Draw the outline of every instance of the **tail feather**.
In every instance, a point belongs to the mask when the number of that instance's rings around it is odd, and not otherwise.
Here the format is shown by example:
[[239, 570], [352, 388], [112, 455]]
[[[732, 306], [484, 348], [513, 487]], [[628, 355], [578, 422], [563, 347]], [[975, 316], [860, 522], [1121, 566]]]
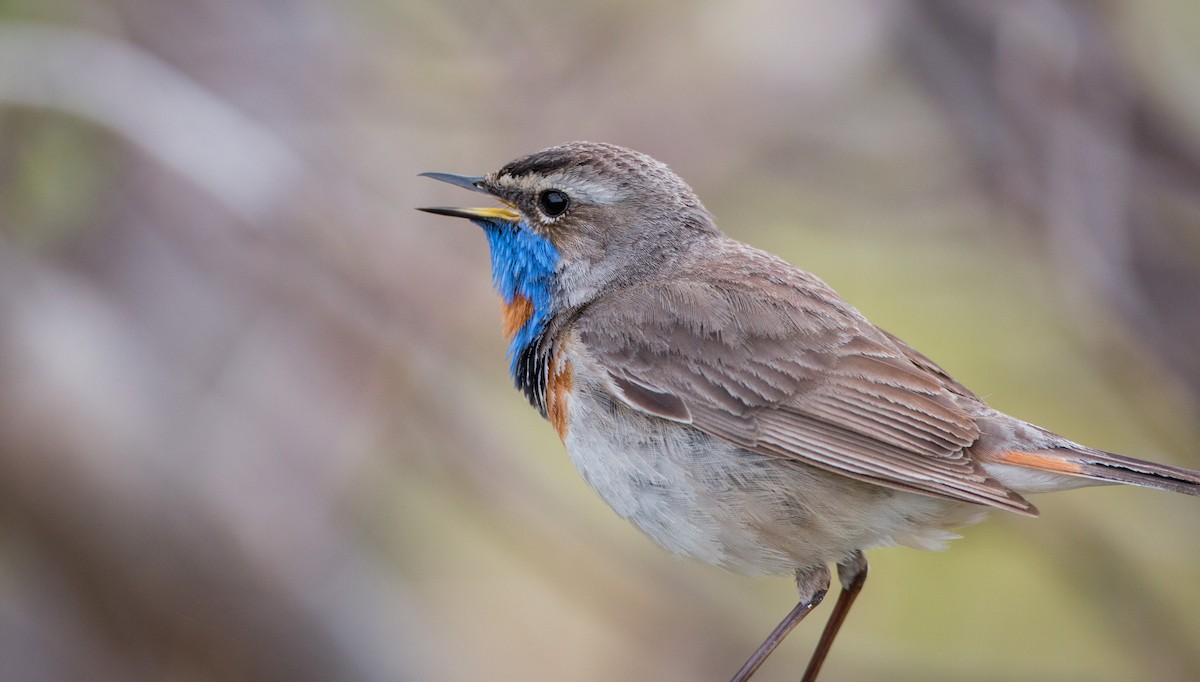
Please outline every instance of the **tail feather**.
[[1060, 449], [1054, 448], [1029, 451], [1008, 451], [999, 459], [1003, 463], [1060, 474], [1064, 474], [1109, 482], [1127, 484], [1192, 495], [1200, 495], [1200, 471], [1160, 464], [1090, 448], [1070, 449]]

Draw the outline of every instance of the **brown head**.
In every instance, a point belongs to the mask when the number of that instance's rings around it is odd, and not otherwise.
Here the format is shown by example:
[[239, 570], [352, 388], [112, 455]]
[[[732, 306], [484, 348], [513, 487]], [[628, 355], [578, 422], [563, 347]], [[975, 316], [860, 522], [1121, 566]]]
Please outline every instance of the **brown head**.
[[486, 228], [506, 227], [527, 232], [526, 239], [492, 239], [494, 273], [499, 289], [506, 268], [519, 267], [528, 254], [523, 247], [510, 248], [518, 241], [536, 249], [542, 240], [553, 247], [556, 298], [566, 305], [579, 305], [605, 289], [646, 275], [696, 239], [719, 234], [709, 214], [691, 188], [665, 165], [642, 153], [609, 144], [573, 141], [513, 160], [499, 170], [483, 176], [463, 176], [439, 173], [424, 175], [486, 193], [500, 200], [504, 206], [479, 209], [442, 208], [422, 209], [434, 213], [470, 218]]

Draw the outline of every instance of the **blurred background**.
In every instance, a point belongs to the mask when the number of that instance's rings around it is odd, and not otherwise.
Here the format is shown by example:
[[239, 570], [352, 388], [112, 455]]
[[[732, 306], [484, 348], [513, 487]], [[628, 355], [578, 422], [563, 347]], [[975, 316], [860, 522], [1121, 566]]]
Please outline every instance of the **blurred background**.
[[[414, 212], [414, 206], [470, 202], [463, 191], [415, 177], [420, 170], [484, 173], [519, 155], [574, 138], [621, 143], [663, 159], [693, 185], [727, 232], [818, 273], [876, 322], [920, 348], [999, 408], [1098, 447], [1200, 468], [1200, 7], [1193, 2], [783, 0], [609, 2], [357, 0], [5, 0], [0, 3], [0, 680], [726, 680], [795, 600], [790, 579], [749, 579], [668, 556], [608, 510], [576, 475], [553, 432], [511, 387], [483, 239], [471, 225]], [[941, 555], [894, 548], [871, 552], [872, 576], [827, 665], [824, 680], [1195, 680], [1200, 661], [1200, 500], [1150, 491], [1103, 488], [1040, 498], [1041, 520], [996, 513]], [[755, 679], [797, 680], [829, 606], [798, 629]]]

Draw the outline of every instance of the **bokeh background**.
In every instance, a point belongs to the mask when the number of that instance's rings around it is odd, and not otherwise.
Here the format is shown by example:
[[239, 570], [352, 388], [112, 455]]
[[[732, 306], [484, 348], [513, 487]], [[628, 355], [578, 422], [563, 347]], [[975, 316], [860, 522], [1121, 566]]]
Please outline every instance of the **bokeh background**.
[[[413, 207], [471, 201], [468, 194], [415, 176], [421, 170], [484, 173], [519, 155], [572, 138], [611, 141], [652, 153], [692, 183], [727, 232], [819, 273], [872, 318], [940, 362], [997, 407], [1098, 447], [1200, 468], [1200, 7], [1190, 0], [1084, 1], [715, 0], [704, 2], [323, 0], [4, 0], [0, 5], [0, 680], [725, 680], [795, 600], [790, 580], [743, 578], [665, 555], [587, 491], [551, 431], [511, 388], [483, 241], [472, 225], [417, 213]], [[1200, 500], [1150, 491], [1102, 488], [1038, 499], [1041, 520], [998, 514], [940, 555], [895, 548], [871, 552], [872, 576], [826, 668], [825, 680], [1195, 680], [1200, 669]], [[758, 680], [797, 680], [821, 624], [805, 622], [766, 665]]]

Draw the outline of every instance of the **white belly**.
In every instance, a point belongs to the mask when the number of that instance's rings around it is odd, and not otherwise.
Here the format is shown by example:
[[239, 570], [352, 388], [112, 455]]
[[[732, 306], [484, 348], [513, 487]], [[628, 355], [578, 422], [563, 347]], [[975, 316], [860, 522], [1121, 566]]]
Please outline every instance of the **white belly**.
[[571, 458], [587, 482], [615, 510], [668, 550], [746, 574], [790, 574], [798, 569], [837, 562], [855, 550], [896, 543], [934, 550], [954, 536], [949, 530], [981, 519], [984, 511], [981, 507], [871, 485], [794, 461], [749, 452], [685, 425], [642, 414], [611, 397], [604, 385], [581, 385], [577, 380], [568, 408], [568, 426], [564, 441]]

